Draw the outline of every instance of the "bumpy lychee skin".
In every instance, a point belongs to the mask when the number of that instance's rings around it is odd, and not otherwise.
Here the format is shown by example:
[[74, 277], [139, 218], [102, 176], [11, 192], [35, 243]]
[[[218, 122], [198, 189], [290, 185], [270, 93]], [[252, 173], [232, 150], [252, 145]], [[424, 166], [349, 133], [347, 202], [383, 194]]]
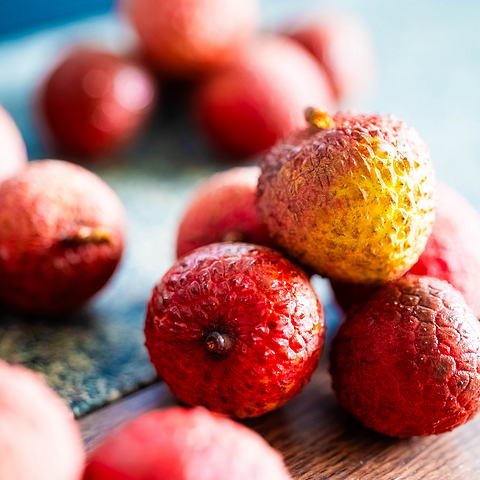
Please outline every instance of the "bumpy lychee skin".
[[130, 141], [138, 132], [145, 123], [152, 109], [156, 96], [156, 87], [153, 79], [149, 72], [141, 66], [133, 62], [102, 50], [84, 47], [73, 50], [52, 70], [39, 93], [39, 108], [55, 145], [60, 151], [81, 156], [86, 159], [102, 156], [115, 151]]
[[229, 67], [210, 77], [200, 85], [195, 98], [195, 111], [201, 127], [213, 145], [230, 156], [239, 157], [247, 157], [264, 151], [286, 135], [305, 126], [303, 110], [313, 103], [329, 109], [333, 102], [331, 90], [325, 74], [312, 55], [297, 43], [285, 37], [264, 36], [245, 49]]
[[[480, 309], [480, 216], [473, 206], [460, 194], [445, 184], [438, 183], [436, 193], [436, 208], [435, 221], [425, 249], [409, 272], [418, 275], [425, 275], [448, 281], [455, 288], [462, 293], [467, 303], [477, 315]], [[335, 295], [340, 305], [347, 311], [353, 304], [365, 301], [372, 295], [375, 289], [356, 284], [332, 282]]]
[[181, 77], [193, 77], [206, 74], [218, 69], [233, 60], [245, 43], [250, 41], [257, 25], [259, 16], [259, 5], [258, 0], [180, 0], [134, 0], [127, 3], [127, 14], [138, 35], [142, 47], [149, 60], [162, 72], [169, 75]]
[[84, 480], [149, 480], [155, 478], [169, 480], [291, 480], [280, 455], [257, 434], [246, 427], [227, 418], [214, 414], [203, 408], [199, 407], [193, 409], [174, 408], [150, 412], [128, 424], [105, 441], [91, 456], [85, 472]]
[[372, 43], [369, 33], [360, 20], [350, 14], [338, 11], [329, 11], [305, 18], [299, 18], [289, 24], [285, 33], [299, 42], [315, 56], [325, 70], [329, 80], [335, 97], [338, 102], [354, 102], [366, 96], [373, 87], [375, 75], [375, 63]]
[[388, 283], [360, 308], [352, 310], [334, 339], [331, 357], [331, 370], [334, 389], [342, 405], [367, 426], [387, 435], [401, 437], [437, 434], [449, 431], [473, 418], [480, 406], [480, 324], [466, 304], [461, 294], [446, 282], [437, 279], [408, 275], [400, 280]]
[[417, 275], [426, 275], [447, 281], [462, 293], [467, 303], [477, 315], [480, 311], [480, 216], [473, 206], [459, 193], [441, 182], [437, 188], [436, 216], [433, 228], [425, 249], [416, 264], [411, 268], [410, 272]]
[[124, 211], [120, 200], [110, 187], [96, 175], [81, 167], [67, 162], [52, 160], [29, 162], [25, 170], [0, 185], [0, 299], [6, 305], [25, 312], [37, 314], [57, 314], [78, 308], [99, 290], [113, 274], [122, 256], [124, 237]]
[[34, 479], [63, 480], [81, 480], [84, 461], [83, 445], [78, 427], [71, 412], [58, 396], [49, 388], [40, 376], [23, 367], [9, 365], [0, 361], [0, 479], [5, 480], [30, 480]]
[[323, 340], [324, 325], [322, 309], [305, 274], [278, 253], [268, 248], [241, 243], [233, 244], [223, 243], [202, 247], [179, 259], [155, 287], [148, 305], [145, 325], [146, 345], [158, 374], [181, 400], [190, 405], [203, 405], [214, 411], [241, 418], [261, 415], [280, 406], [300, 391], [308, 381], [317, 364]]
[[260, 168], [256, 166], [250, 167], [239, 167], [215, 174], [202, 183], [195, 192], [193, 200], [189, 205], [180, 224], [177, 239], [177, 258], [201, 246], [217, 242], [244, 242], [270, 246], [271, 242], [269, 238], [267, 227], [259, 221], [255, 205], [255, 198]]
[[400, 277], [417, 261], [426, 244], [434, 218], [435, 176], [427, 149], [415, 130], [392, 116], [373, 115], [337, 114], [332, 119], [323, 112], [313, 109], [306, 112], [312, 125], [309, 129], [295, 133], [275, 145], [259, 163], [262, 169], [257, 192], [257, 206], [260, 219], [266, 223], [273, 240], [302, 262], [319, 273], [336, 280], [364, 283], [380, 283]]
[[2, 106], [0, 106], [0, 182], [12, 176], [25, 167], [27, 163], [27, 151], [21, 134], [12, 118]]

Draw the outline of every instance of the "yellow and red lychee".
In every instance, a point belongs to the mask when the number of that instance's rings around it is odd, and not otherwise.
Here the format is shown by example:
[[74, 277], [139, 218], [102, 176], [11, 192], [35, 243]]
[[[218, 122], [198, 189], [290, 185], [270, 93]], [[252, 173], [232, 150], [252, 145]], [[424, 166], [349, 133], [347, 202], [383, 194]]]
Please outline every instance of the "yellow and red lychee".
[[177, 480], [291, 480], [280, 455], [261, 437], [253, 431], [242, 425], [227, 418], [213, 414], [204, 408], [186, 409], [176, 407], [166, 410], [153, 411], [142, 416], [123, 427], [104, 442], [90, 457], [83, 480], [148, 480], [152, 479]]
[[255, 205], [256, 190], [260, 173], [259, 167], [253, 166], [251, 167], [240, 167], [216, 174], [206, 180], [199, 186], [180, 223], [177, 239], [177, 258], [201, 246], [217, 242], [244, 242], [268, 246], [271, 244], [266, 226], [259, 221]]
[[267, 226], [272, 239], [294, 257], [317, 272], [338, 281], [377, 284], [400, 277], [417, 261], [425, 246], [434, 220], [435, 176], [427, 148], [415, 130], [393, 116], [344, 114], [338, 114], [331, 118], [323, 112], [311, 109], [306, 113], [312, 126], [308, 129], [294, 133], [276, 144], [261, 161], [262, 172], [257, 191], [257, 206], [260, 218]]
[[100, 289], [115, 271], [123, 251], [125, 220], [123, 206], [114, 191], [95, 174], [79, 166], [61, 161], [45, 160], [30, 162], [24, 171], [0, 184], [0, 300], [9, 307], [34, 314], [57, 314], [78, 308]]
[[271, 36], [260, 37], [254, 44], [246, 48], [230, 66], [210, 77], [201, 85], [196, 93], [195, 110], [200, 126], [214, 146], [231, 156], [244, 157], [260, 153], [291, 132], [304, 127], [303, 110], [313, 103], [328, 108], [333, 102], [331, 90], [325, 74], [311, 54], [295, 42], [287, 38]]
[[183, 77], [193, 77], [207, 74], [224, 66], [233, 60], [243, 46], [250, 41], [257, 26], [259, 15], [259, 0], [133, 0], [127, 3], [127, 14], [139, 38], [141, 46], [148, 60], [161, 72], [168, 75]]
[[40, 376], [20, 366], [12, 366], [0, 361], [0, 479], [5, 480], [28, 480], [37, 479], [60, 480], [81, 480], [83, 471], [84, 457], [83, 445], [79, 430], [72, 413], [62, 401], [47, 385]]
[[280, 406], [300, 391], [309, 380], [317, 364], [323, 342], [324, 325], [322, 309], [306, 276], [300, 269], [270, 248], [241, 243], [218, 243], [199, 248], [179, 259], [154, 288], [147, 309], [145, 328], [146, 345], [157, 372], [180, 400], [190, 405], [203, 405], [214, 411], [241, 418], [261, 415]]
[[131, 140], [143, 125], [152, 109], [156, 94], [156, 87], [153, 79], [146, 69], [137, 64], [102, 50], [90, 48], [77, 48], [71, 52], [49, 75], [40, 92], [39, 104], [40, 114], [45, 121], [54, 144], [61, 152], [88, 157], [95, 157], [107, 154], [119, 149]]

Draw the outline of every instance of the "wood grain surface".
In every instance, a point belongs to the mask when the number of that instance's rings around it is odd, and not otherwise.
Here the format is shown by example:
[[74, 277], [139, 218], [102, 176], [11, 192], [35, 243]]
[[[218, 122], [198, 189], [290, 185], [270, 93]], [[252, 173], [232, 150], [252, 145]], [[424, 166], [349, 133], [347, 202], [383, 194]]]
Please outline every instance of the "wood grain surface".
[[[324, 479], [347, 480], [467, 480], [480, 478], [480, 417], [452, 432], [437, 436], [396, 439], [382, 435], [364, 427], [340, 407], [331, 388], [327, 360], [324, 359], [310, 382], [302, 393], [274, 412], [242, 422], [259, 433], [273, 446], [281, 452], [294, 480], [320, 480]], [[165, 385], [160, 383], [143, 390], [115, 404], [86, 416], [79, 421], [87, 451], [91, 451], [104, 436], [126, 421], [155, 408], [167, 408], [177, 403]]]

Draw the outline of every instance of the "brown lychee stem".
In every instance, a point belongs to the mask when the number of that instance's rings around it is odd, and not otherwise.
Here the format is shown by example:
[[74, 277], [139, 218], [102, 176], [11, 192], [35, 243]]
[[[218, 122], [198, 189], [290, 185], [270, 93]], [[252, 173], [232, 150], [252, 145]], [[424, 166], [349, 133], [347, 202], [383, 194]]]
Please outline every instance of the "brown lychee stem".
[[111, 242], [113, 237], [112, 231], [104, 227], [97, 227], [93, 228], [85, 226], [83, 226], [74, 234], [68, 236], [63, 239], [62, 243], [77, 245], [93, 244], [97, 245]]
[[205, 340], [205, 345], [208, 351], [213, 352], [219, 354], [225, 354], [230, 352], [233, 346], [233, 342], [227, 334], [221, 333], [215, 331], [209, 333]]
[[318, 108], [312, 107], [308, 107], [305, 111], [305, 119], [312, 129], [322, 129], [332, 127], [336, 125], [332, 118], [328, 115], [326, 111]]
[[222, 240], [225, 242], [232, 243], [242, 242], [244, 239], [243, 234], [239, 231], [230, 231], [224, 235]]

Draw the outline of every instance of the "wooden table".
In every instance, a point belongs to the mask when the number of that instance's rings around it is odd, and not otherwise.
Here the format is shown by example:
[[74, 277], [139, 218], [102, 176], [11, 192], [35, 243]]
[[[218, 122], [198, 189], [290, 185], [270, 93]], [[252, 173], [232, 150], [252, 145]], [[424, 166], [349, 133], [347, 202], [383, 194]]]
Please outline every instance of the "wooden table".
[[[471, 480], [480, 478], [480, 416], [452, 432], [437, 436], [396, 439], [382, 435], [364, 427], [340, 407], [332, 390], [327, 362], [325, 358], [302, 393], [277, 410], [257, 418], [246, 420], [242, 422], [255, 430], [283, 454], [286, 464], [295, 480], [321, 480], [325, 479], [344, 480]], [[92, 450], [105, 434], [126, 421], [155, 408], [166, 408], [178, 404], [164, 383], [157, 383], [117, 403], [90, 414], [78, 421], [88, 451]]]

